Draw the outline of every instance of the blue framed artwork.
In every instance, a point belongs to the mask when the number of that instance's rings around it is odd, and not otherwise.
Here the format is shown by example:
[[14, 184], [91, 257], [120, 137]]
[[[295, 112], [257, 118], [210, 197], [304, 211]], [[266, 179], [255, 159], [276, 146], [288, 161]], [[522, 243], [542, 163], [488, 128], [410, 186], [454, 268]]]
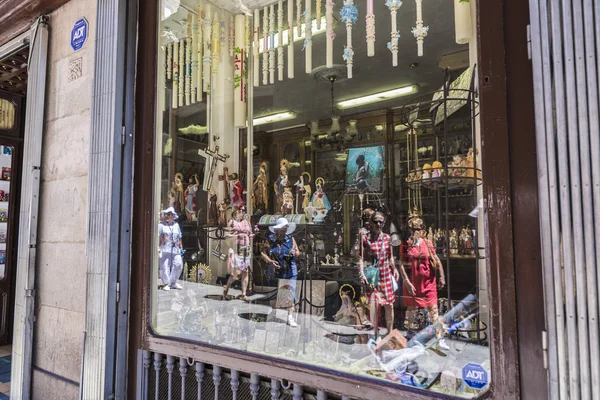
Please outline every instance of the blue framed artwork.
[[385, 166], [384, 161], [384, 146], [372, 146], [374, 147], [355, 148], [349, 149], [346, 170], [346, 188], [350, 190], [365, 191], [378, 193], [382, 193], [383, 189], [383, 175]]

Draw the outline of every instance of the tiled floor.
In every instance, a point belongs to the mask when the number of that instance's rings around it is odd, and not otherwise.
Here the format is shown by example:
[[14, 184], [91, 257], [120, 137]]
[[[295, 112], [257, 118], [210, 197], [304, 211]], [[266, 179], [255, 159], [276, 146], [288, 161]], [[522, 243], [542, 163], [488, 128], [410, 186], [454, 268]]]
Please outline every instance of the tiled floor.
[[10, 391], [11, 367], [11, 363], [12, 347], [10, 344], [5, 346], [0, 346], [0, 400], [9, 399]]

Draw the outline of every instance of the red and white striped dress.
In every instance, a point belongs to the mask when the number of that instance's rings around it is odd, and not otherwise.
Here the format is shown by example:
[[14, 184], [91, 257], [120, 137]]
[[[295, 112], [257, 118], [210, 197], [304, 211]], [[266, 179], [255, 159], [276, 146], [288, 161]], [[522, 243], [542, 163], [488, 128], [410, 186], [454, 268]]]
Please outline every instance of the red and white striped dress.
[[392, 273], [390, 268], [391, 248], [390, 236], [387, 234], [381, 233], [376, 240], [371, 241], [370, 234], [364, 235], [365, 261], [376, 260], [379, 268], [379, 281], [378, 288], [376, 289], [379, 294], [377, 302], [380, 305], [394, 304], [395, 297], [392, 280]]

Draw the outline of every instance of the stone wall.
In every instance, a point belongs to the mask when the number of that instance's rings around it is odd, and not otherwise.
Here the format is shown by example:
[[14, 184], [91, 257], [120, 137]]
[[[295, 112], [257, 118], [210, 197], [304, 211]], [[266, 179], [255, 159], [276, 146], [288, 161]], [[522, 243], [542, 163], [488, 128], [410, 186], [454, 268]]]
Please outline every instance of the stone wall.
[[[44, 137], [42, 156], [38, 260], [36, 281], [36, 321], [34, 329], [34, 338], [32, 395], [34, 399], [74, 399], [78, 398], [81, 367], [86, 292], [85, 249], [86, 217], [91, 96], [93, 82], [96, 0], [72, 0], [50, 15], [50, 33]], [[88, 38], [83, 48], [76, 52], [70, 47], [70, 34], [75, 21], [84, 16], [89, 24]]]

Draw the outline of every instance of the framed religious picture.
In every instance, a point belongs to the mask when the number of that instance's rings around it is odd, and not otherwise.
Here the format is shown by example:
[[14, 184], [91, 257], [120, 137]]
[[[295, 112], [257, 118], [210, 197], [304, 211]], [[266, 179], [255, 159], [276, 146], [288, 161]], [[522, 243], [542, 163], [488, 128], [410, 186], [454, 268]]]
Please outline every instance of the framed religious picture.
[[384, 146], [372, 146], [374, 147], [356, 148], [349, 149], [346, 170], [346, 177], [345, 181], [347, 189], [352, 190], [380, 193], [383, 191], [383, 175], [385, 166], [384, 161]]

